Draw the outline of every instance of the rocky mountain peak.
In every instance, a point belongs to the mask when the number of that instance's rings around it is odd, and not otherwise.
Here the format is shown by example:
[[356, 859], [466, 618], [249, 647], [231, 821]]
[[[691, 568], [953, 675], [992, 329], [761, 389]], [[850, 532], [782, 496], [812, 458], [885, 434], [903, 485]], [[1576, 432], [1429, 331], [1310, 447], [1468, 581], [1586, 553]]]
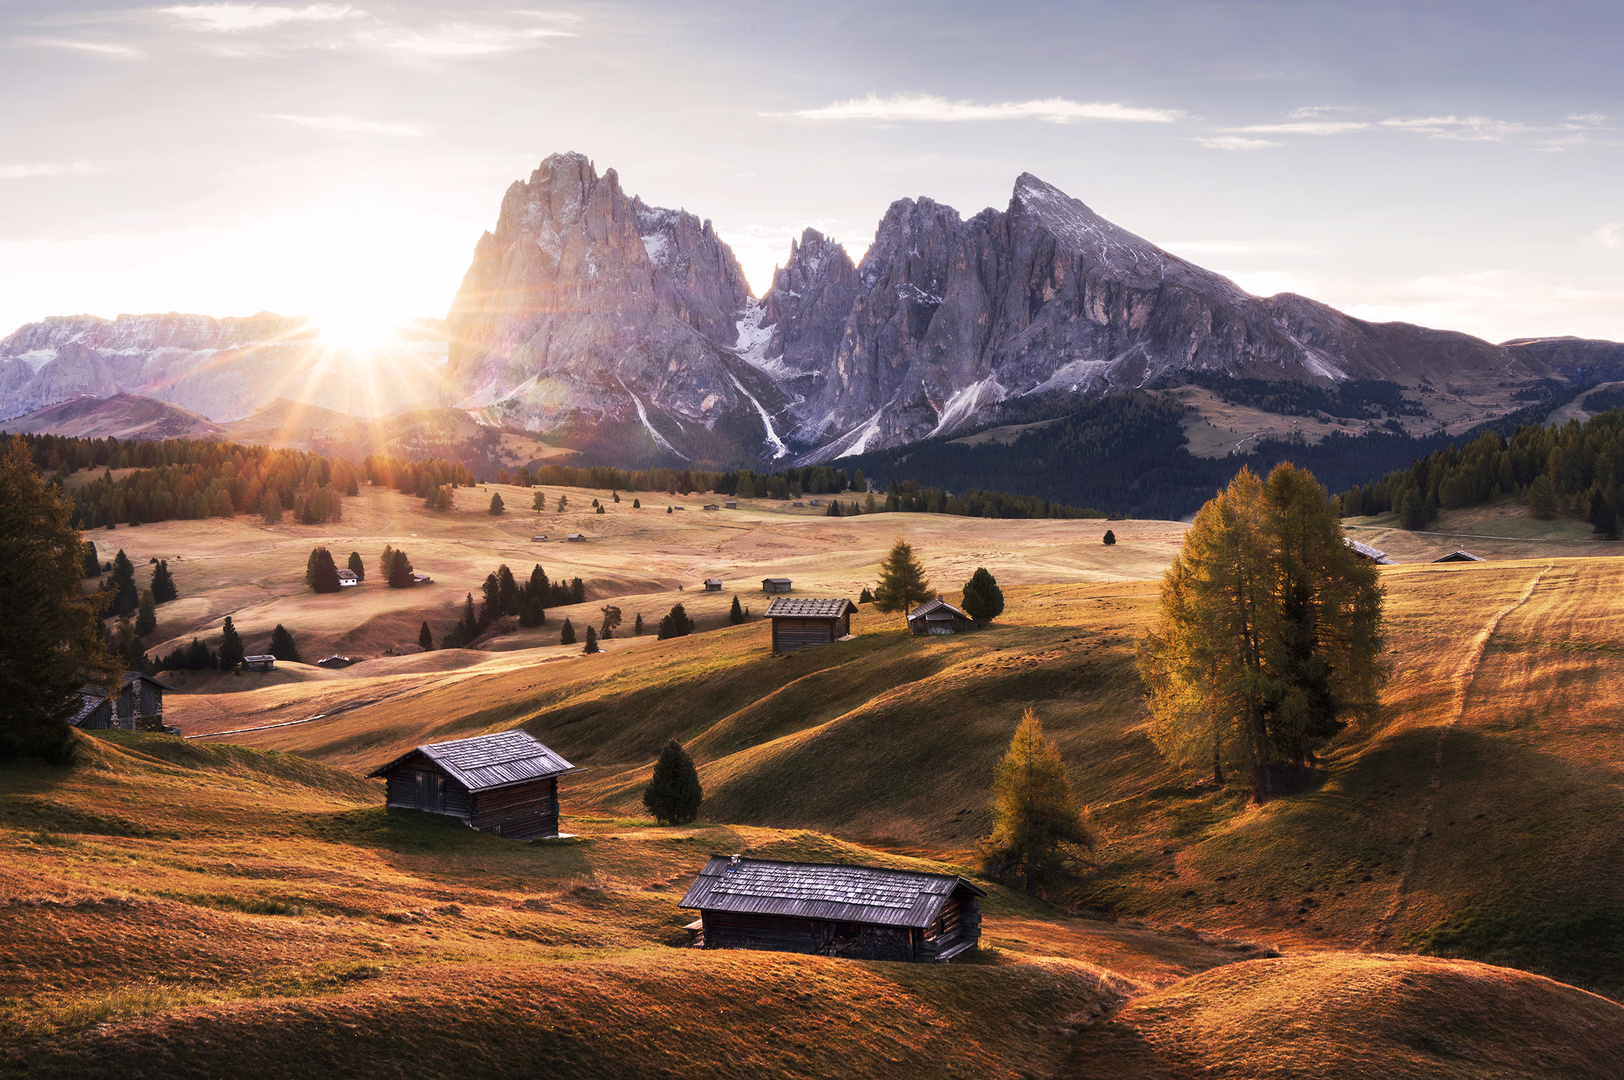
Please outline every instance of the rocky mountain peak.
[[763, 332], [770, 331], [760, 359], [778, 374], [791, 377], [802, 375], [822, 376], [839, 344], [846, 320], [858, 292], [857, 268], [842, 245], [809, 226], [798, 239], [792, 238], [789, 260], [775, 271], [773, 281], [761, 304], [759, 326]]

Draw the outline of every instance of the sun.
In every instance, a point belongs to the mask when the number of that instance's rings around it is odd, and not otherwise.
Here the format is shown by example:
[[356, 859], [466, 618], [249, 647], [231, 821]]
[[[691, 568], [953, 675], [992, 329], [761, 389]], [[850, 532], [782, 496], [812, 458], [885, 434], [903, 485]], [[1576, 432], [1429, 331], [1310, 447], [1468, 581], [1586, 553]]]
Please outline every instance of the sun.
[[403, 321], [396, 316], [379, 312], [350, 311], [316, 316], [311, 320], [321, 343], [335, 350], [362, 353], [374, 352], [399, 341]]

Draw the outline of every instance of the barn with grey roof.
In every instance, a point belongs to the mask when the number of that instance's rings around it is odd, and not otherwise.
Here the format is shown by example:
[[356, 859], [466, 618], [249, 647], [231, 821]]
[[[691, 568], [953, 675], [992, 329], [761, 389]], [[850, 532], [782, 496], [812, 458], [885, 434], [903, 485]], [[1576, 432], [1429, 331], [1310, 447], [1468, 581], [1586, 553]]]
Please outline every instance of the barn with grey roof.
[[386, 803], [389, 808], [414, 809], [461, 818], [472, 828], [509, 838], [532, 839], [558, 835], [557, 778], [575, 767], [522, 729], [464, 739], [420, 746], [367, 774], [386, 780]]
[[712, 856], [680, 904], [701, 913], [695, 943], [709, 949], [730, 948], [810, 953], [851, 958], [945, 963], [977, 947], [980, 930], [979, 898], [987, 893], [962, 877], [867, 866], [785, 862], [732, 856]]
[[850, 600], [841, 599], [774, 597], [765, 613], [772, 625], [772, 647], [775, 654], [792, 652], [804, 648], [838, 641], [850, 634], [850, 616], [858, 610]]

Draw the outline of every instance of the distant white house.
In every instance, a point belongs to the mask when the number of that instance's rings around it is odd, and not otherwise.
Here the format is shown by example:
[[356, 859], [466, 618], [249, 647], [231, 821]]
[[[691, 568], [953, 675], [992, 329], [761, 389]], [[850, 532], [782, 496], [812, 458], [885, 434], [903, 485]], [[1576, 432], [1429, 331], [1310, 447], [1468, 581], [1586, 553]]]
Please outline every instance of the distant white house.
[[341, 588], [344, 588], [357, 586], [361, 583], [354, 571], [346, 568], [337, 571], [337, 577]]

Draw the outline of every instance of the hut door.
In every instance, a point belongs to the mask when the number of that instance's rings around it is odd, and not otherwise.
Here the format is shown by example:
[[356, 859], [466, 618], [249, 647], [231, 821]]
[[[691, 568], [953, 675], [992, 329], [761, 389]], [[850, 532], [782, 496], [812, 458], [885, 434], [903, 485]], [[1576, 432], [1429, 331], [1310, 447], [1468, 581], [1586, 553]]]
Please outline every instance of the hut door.
[[437, 773], [424, 770], [417, 772], [417, 804], [420, 809], [433, 812], [444, 812], [444, 777]]

